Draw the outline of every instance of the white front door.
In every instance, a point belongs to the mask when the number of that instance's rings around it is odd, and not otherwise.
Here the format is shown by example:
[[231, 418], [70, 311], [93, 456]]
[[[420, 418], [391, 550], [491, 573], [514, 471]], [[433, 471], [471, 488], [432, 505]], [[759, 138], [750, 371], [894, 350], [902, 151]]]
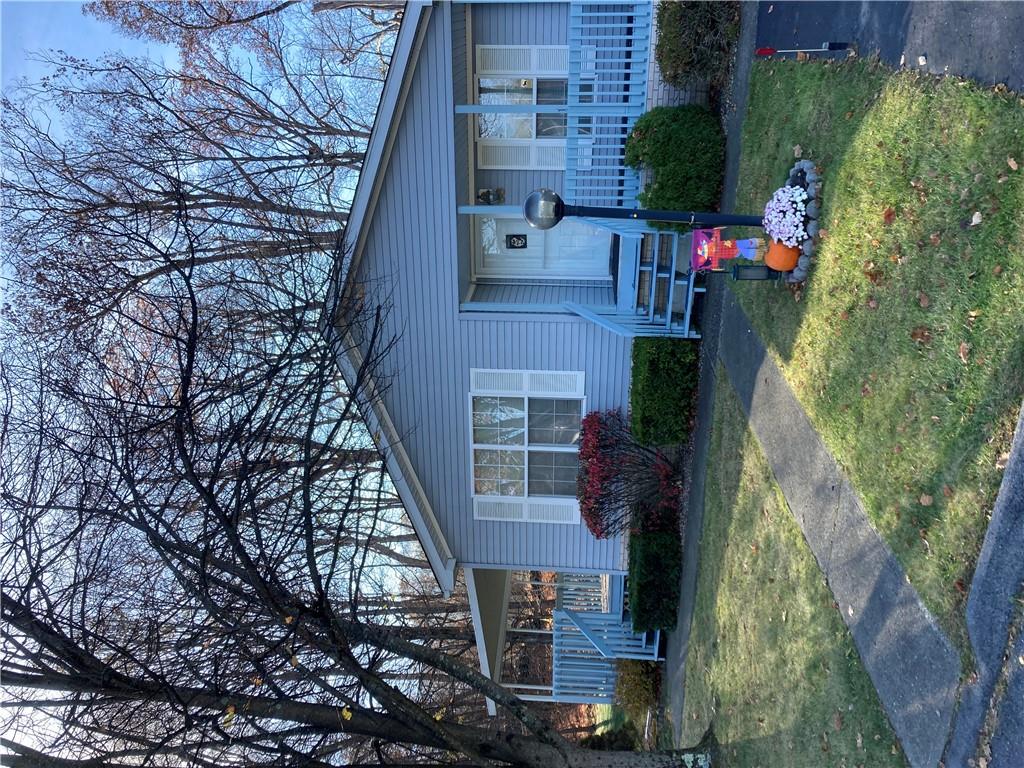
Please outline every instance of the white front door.
[[500, 217], [476, 216], [475, 273], [476, 277], [555, 279], [610, 279], [609, 262], [611, 233], [581, 221], [566, 219], [550, 230], [545, 231], [531, 228], [522, 217]]

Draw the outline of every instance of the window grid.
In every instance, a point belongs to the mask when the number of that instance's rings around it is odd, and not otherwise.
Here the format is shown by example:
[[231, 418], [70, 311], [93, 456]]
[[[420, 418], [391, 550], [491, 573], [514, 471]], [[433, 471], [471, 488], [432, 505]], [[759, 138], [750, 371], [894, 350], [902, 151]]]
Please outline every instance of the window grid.
[[[582, 421], [583, 400], [578, 398], [561, 398], [530, 396], [486, 395], [471, 394], [471, 415], [473, 490], [474, 495], [496, 498], [518, 498], [525, 501], [530, 498], [530, 489], [529, 467], [531, 454], [556, 453], [578, 455], [579, 425], [573, 442], [560, 444], [554, 443], [530, 442], [530, 430], [531, 402], [544, 403], [554, 403], [551, 414], [538, 409], [536, 416], [577, 416], [577, 426]], [[523, 401], [524, 426], [520, 444], [477, 442], [478, 431], [496, 429], [495, 435], [500, 436], [502, 427], [478, 426], [476, 416], [485, 412], [477, 409], [477, 400], [497, 400], [500, 407], [512, 407], [503, 401]], [[496, 480], [499, 493], [495, 494], [482, 493], [477, 490], [478, 467], [489, 467], [494, 465], [477, 463], [478, 451], [515, 452], [522, 454], [521, 466], [523, 474], [521, 482], [508, 480], [500, 476], [503, 465], [499, 457], [499, 469], [497, 478], [485, 477], [479, 479]], [[500, 489], [509, 481], [522, 486], [522, 495], [500, 493]], [[533, 495], [540, 498], [557, 496], [553, 493]], [[574, 405], [576, 411], [570, 414]], [[570, 496], [575, 497], [575, 490]]]

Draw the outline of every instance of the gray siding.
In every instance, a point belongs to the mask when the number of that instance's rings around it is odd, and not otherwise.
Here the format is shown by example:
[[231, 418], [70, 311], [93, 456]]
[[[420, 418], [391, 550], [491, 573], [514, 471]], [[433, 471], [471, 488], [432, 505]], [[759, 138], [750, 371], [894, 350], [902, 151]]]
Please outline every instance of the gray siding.
[[[472, 514], [469, 444], [469, 372], [472, 367], [585, 371], [588, 410], [627, 406], [631, 342], [579, 319], [464, 319], [458, 313], [456, 185], [452, 170], [456, 155], [454, 147], [451, 4], [435, 5], [357, 276], [366, 282], [369, 297], [376, 292], [393, 306], [387, 329], [398, 338], [387, 362], [384, 401], [457, 560], [472, 564], [553, 569], [622, 569], [620, 540], [596, 540], [584, 526], [474, 521]], [[531, 9], [530, 16], [540, 13], [541, 6]]]
[[531, 304], [560, 304], [564, 302], [572, 302], [589, 306], [614, 305], [615, 301], [610, 283], [594, 284], [527, 284], [505, 283], [478, 283], [472, 295], [472, 302]]

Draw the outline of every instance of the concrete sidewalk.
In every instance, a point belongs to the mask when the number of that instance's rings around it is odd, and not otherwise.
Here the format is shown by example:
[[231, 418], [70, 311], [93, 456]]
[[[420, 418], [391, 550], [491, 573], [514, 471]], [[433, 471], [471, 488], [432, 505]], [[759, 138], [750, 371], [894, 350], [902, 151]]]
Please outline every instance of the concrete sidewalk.
[[[959, 657], [914, 592], [895, 558], [867, 520], [854, 490], [836, 465], [722, 279], [715, 276], [707, 296], [697, 430], [710, 431], [715, 362], [721, 358], [784, 493], [832, 589], [861, 656], [912, 766], [967, 766], [976, 753], [989, 708], [993, 708], [987, 736], [991, 768], [1018, 768], [1024, 764], [1024, 618], [1015, 606], [1024, 595], [1024, 410], [972, 584], [966, 619], [979, 674], [960, 688]], [[901, 55], [916, 66], [919, 47], [927, 59], [926, 71], [959, 73], [989, 84], [1004, 82], [1024, 91], [1024, 3], [744, 3], [734, 83], [722, 97], [727, 138], [726, 176], [722, 211], [734, 211], [743, 123], [754, 42], [779, 48], [818, 45], [827, 40], [856, 42], [862, 56], [874, 50], [895, 66]], [[670, 635], [668, 659], [668, 707], [678, 734], [684, 701], [685, 663], [698, 565], [707, 434], [698, 435], [694, 461], [679, 629]]]
[[911, 766], [933, 768], [942, 756], [953, 714], [960, 671], [959, 655], [921, 601], [895, 557], [868, 520], [855, 491], [833, 459], [730, 291], [724, 300], [719, 355], [771, 467], [776, 480], [813, 553], [836, 600], [862, 660]]

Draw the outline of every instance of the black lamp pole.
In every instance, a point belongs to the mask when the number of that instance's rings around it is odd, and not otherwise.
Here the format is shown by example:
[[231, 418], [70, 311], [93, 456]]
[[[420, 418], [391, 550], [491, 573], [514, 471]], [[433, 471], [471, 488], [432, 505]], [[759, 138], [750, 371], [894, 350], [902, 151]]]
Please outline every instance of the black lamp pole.
[[617, 207], [584, 206], [566, 204], [558, 194], [549, 189], [540, 189], [533, 192], [526, 198], [523, 208], [526, 220], [533, 227], [544, 230], [554, 227], [566, 216], [625, 219], [634, 220], [654, 220], [689, 224], [696, 227], [737, 226], [763, 226], [762, 216], [726, 214], [706, 212], [688, 212], [669, 210], [629, 209]]

